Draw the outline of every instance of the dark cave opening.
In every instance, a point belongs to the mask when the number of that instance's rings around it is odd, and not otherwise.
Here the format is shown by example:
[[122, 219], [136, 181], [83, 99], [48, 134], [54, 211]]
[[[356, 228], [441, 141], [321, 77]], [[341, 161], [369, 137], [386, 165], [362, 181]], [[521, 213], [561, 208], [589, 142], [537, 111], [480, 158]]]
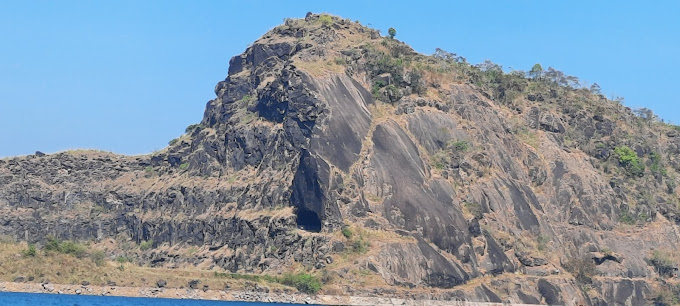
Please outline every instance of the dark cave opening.
[[321, 221], [317, 213], [309, 210], [298, 209], [297, 214], [297, 224], [298, 228], [304, 230], [312, 232], [321, 232]]

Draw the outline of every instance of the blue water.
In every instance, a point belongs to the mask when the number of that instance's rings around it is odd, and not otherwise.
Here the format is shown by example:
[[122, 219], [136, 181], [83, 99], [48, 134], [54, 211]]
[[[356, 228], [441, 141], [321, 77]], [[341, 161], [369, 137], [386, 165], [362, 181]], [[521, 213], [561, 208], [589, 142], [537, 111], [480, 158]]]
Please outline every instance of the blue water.
[[286, 305], [302, 305], [300, 304], [280, 304], [262, 303], [240, 302], [211, 301], [201, 300], [189, 300], [154, 298], [121, 297], [109, 296], [66, 295], [62, 294], [26, 293], [0, 292], [0, 305], [23, 306], [32, 306], [36, 305], [45, 306], [140, 306], [181, 306], [185, 305], [192, 306], [263, 306]]

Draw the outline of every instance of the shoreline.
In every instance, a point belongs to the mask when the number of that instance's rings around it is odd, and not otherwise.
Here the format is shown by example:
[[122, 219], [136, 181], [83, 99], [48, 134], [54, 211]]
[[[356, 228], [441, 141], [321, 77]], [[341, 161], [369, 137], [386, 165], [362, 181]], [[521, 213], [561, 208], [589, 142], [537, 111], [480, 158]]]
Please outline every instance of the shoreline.
[[[423, 306], [427, 305], [438, 306], [450, 305], [485, 306], [498, 306], [511, 304], [481, 302], [457, 301], [417, 300], [411, 300], [399, 298], [381, 297], [342, 296], [336, 295], [310, 295], [295, 293], [281, 293], [235, 290], [220, 290], [210, 289], [206, 290], [186, 288], [153, 288], [114, 286], [80, 285], [70, 285], [46, 283], [18, 282], [0, 282], [0, 292], [42, 293], [53, 294], [87, 295], [154, 298], [187, 299], [242, 302], [282, 303], [299, 304], [336, 305], [367, 306], [372, 305], [390, 305]], [[519, 306], [526, 304], [512, 304]]]

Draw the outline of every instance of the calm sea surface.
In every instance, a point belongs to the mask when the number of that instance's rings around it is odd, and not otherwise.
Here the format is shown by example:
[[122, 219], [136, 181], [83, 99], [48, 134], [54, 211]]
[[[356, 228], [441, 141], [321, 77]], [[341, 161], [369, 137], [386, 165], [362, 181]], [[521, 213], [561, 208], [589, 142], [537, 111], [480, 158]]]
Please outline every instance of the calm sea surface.
[[238, 302], [211, 301], [199, 300], [190, 300], [151, 298], [122, 297], [106, 296], [68, 295], [33, 293], [24, 293], [0, 292], [0, 305], [21, 306], [29, 305], [54, 306], [89, 306], [93, 305], [108, 306], [176, 306], [184, 305], [195, 306], [263, 306], [286, 305], [301, 305], [299, 304], [280, 304], [260, 303]]

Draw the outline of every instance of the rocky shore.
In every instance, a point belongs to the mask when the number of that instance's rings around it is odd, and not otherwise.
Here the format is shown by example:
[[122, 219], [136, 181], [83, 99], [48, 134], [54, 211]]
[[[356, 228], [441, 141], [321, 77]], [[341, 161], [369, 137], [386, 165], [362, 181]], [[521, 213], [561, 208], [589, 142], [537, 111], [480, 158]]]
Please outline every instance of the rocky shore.
[[[509, 305], [501, 303], [491, 303], [456, 301], [412, 300], [384, 297], [368, 297], [325, 295], [311, 295], [267, 292], [245, 291], [206, 290], [186, 288], [153, 288], [110, 286], [80, 285], [70, 285], [46, 283], [32, 283], [0, 282], [0, 292], [15, 292], [61, 294], [90, 295], [135, 297], [182, 299], [199, 299], [204, 300], [258, 302], [273, 303], [311, 304], [324, 305], [350, 305], [357, 306], [380, 305], [410, 305], [414, 306], [421, 305], [467, 305], [471, 306], [478, 305], [492, 306], [497, 305]], [[511, 304], [515, 305], [529, 305], [527, 304]]]

